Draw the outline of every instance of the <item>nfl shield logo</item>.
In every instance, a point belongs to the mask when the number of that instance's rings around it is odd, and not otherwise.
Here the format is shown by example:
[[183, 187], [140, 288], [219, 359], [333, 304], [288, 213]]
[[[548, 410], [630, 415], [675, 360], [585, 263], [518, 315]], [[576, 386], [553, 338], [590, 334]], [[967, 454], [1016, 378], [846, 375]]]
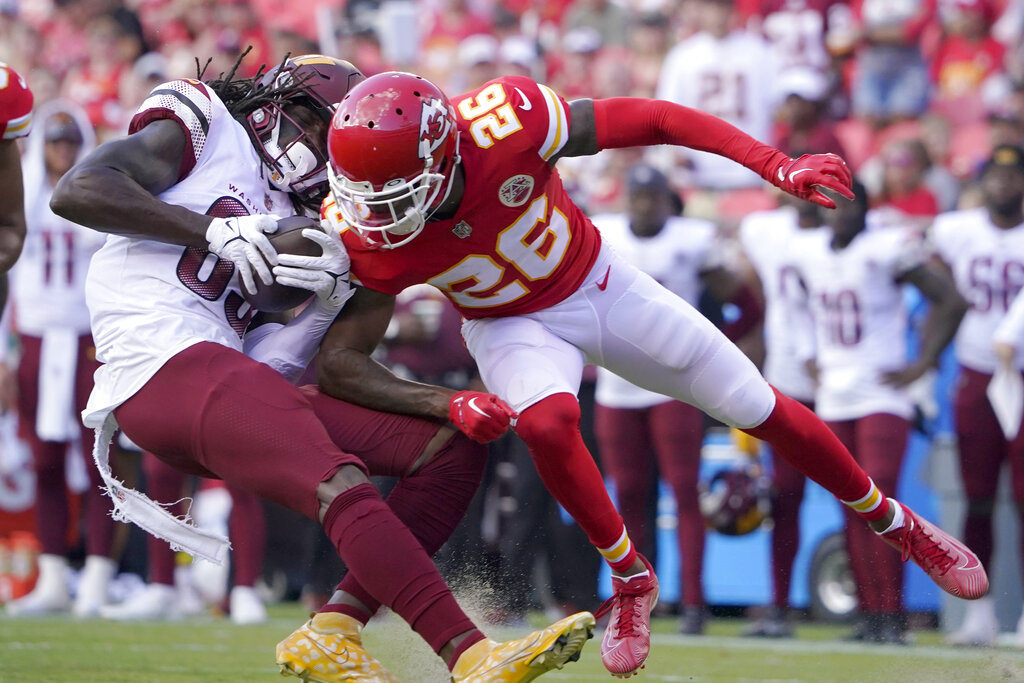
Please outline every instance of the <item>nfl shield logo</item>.
[[453, 227], [452, 232], [461, 239], [469, 237], [472, 231], [472, 227], [465, 221], [460, 221]]

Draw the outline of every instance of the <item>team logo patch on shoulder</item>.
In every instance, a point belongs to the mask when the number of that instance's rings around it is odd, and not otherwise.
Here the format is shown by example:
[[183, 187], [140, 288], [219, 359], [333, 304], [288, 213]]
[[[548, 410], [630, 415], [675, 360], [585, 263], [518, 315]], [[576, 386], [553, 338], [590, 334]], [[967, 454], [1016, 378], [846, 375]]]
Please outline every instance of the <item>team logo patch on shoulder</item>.
[[534, 185], [534, 180], [531, 176], [523, 174], [518, 174], [507, 179], [502, 185], [498, 192], [500, 202], [504, 205], [510, 207], [516, 207], [524, 204], [531, 195]]
[[458, 222], [452, 229], [452, 231], [458, 238], [463, 239], [469, 237], [473, 229], [465, 220]]

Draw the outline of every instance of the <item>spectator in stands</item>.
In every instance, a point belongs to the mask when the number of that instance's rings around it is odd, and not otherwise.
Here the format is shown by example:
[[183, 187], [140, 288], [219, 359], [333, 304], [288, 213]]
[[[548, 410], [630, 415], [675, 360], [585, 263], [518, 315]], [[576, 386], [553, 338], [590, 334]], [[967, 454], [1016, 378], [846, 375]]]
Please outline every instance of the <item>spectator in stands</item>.
[[629, 44], [629, 63], [632, 76], [633, 88], [632, 95], [639, 97], [654, 97], [661, 69], [669, 50], [670, 22], [668, 17], [660, 11], [643, 12], [632, 25]]
[[486, 34], [477, 34], [468, 37], [459, 44], [458, 53], [459, 68], [455, 71], [447, 81], [450, 87], [461, 92], [472, 90], [481, 86], [488, 81], [501, 75], [498, 71], [497, 67], [500, 45], [494, 36]]
[[582, 28], [586, 28], [596, 30], [600, 36], [602, 45], [608, 47], [627, 46], [631, 18], [625, 6], [613, 0], [574, 0], [568, 9], [564, 18], [563, 28], [566, 32]]
[[834, 122], [827, 117], [826, 106], [828, 83], [826, 76], [820, 71], [805, 67], [793, 67], [782, 72], [778, 81], [779, 94], [781, 99], [773, 138], [776, 148], [787, 150], [805, 150], [809, 149], [835, 153], [845, 157], [843, 146], [836, 136]]
[[909, 0], [897, 3], [890, 0], [862, 0], [853, 7], [858, 10], [859, 30], [851, 36], [856, 47], [857, 74], [853, 86], [853, 105], [855, 114], [864, 118], [877, 131], [893, 122], [918, 116], [925, 111], [929, 102], [929, 76], [920, 43], [922, 34], [934, 17], [936, 10], [936, 0]]
[[757, 7], [755, 15], [756, 23], [772, 47], [778, 68], [785, 70], [796, 67], [810, 68], [825, 74], [831, 67], [831, 58], [826, 48], [825, 39], [831, 23], [847, 10], [844, 0], [755, 0]]
[[945, 34], [932, 60], [931, 69], [936, 89], [935, 98], [942, 100], [956, 100], [971, 97], [979, 98], [985, 80], [1002, 72], [1005, 46], [991, 35], [990, 30], [995, 10], [991, 0], [953, 0], [942, 14]]
[[889, 207], [897, 210], [922, 228], [930, 223], [939, 210], [938, 202], [934, 194], [925, 181], [931, 162], [923, 142], [918, 137], [891, 142], [882, 152], [882, 173], [880, 190], [874, 203], [876, 207]]

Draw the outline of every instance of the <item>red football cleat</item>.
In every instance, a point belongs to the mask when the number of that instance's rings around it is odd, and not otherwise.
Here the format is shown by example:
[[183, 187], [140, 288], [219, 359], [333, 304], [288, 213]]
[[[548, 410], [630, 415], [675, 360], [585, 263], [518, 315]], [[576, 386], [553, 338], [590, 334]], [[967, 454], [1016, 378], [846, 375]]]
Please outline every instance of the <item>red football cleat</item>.
[[901, 551], [903, 561], [912, 558], [939, 587], [954, 596], [965, 599], [978, 599], [987, 593], [989, 584], [986, 572], [976, 555], [964, 545], [936, 526], [918, 516], [908, 507], [901, 503], [905, 516], [904, 526], [880, 535], [885, 542]]
[[659, 584], [651, 564], [642, 556], [638, 555], [647, 568], [646, 572], [628, 577], [612, 576], [613, 594], [594, 615], [598, 617], [611, 612], [602, 640], [601, 657], [606, 668], [616, 677], [628, 678], [642, 668], [650, 650], [650, 614], [658, 599]]

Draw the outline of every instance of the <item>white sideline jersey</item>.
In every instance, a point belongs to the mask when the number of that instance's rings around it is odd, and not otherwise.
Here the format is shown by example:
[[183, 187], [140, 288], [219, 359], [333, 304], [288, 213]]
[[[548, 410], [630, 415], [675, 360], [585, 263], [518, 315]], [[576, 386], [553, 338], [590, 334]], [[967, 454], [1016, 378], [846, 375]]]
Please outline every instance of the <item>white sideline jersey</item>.
[[797, 211], [791, 207], [782, 207], [774, 210], [753, 212], [740, 223], [738, 235], [743, 251], [760, 278], [765, 302], [764, 334], [765, 348], [764, 377], [785, 394], [802, 401], [813, 401], [815, 389], [814, 383], [804, 362], [814, 355], [814, 330], [808, 307], [807, 295], [793, 260], [791, 245], [795, 238], [804, 233], [798, 224]]
[[[681, 42], [669, 51], [662, 67], [656, 91], [657, 98], [701, 110], [721, 118], [755, 138], [764, 141], [769, 139], [777, 97], [774, 91], [777, 76], [774, 57], [767, 43], [760, 35], [738, 29], [719, 41], [704, 31]], [[762, 186], [763, 180], [756, 173], [729, 159], [712, 153], [687, 150], [686, 155], [693, 163], [693, 181], [698, 187], [706, 189], [727, 189]]]
[[[98, 360], [104, 364], [95, 374], [95, 386], [83, 416], [87, 426], [99, 427], [108, 413], [134, 394], [175, 354], [201, 341], [215, 342], [242, 351], [241, 336], [254, 312], [242, 296], [240, 279], [233, 264], [204, 250], [111, 234], [93, 258], [85, 286]], [[176, 80], [155, 87], [131, 121], [129, 133], [136, 132], [153, 121], [167, 118], [178, 123], [188, 135], [186, 157], [177, 183], [159, 196], [162, 201], [209, 215], [224, 217], [258, 214], [291, 215], [294, 211], [287, 194], [272, 190], [261, 175], [261, 163], [244, 128], [231, 115], [214, 92], [198, 81]]]
[[844, 250], [836, 251], [831, 248], [832, 230], [821, 228], [794, 241], [794, 250], [797, 267], [806, 285], [815, 326], [819, 386], [816, 395], [816, 411], [825, 420], [850, 420], [876, 413], [889, 413], [908, 419], [913, 415], [912, 401], [906, 390], [881, 383], [881, 373], [902, 369], [907, 363], [907, 314], [898, 278], [926, 262], [922, 242], [904, 229], [892, 228], [862, 231]]
[[[996, 367], [996, 359], [992, 349], [993, 336], [999, 323], [1024, 285], [1024, 224], [1005, 230], [992, 224], [985, 208], [939, 214], [932, 225], [930, 237], [936, 252], [951, 268], [957, 288], [970, 305], [955, 337], [955, 351], [958, 362], [975, 371], [992, 374]], [[1024, 368], [1024, 352], [1018, 345], [1015, 361], [1016, 368]]]
[[[622, 258], [653, 278], [669, 290], [696, 307], [702, 290], [701, 273], [722, 266], [721, 251], [716, 248], [716, 226], [709, 221], [679, 217], [670, 217], [661, 231], [655, 236], [644, 238], [635, 235], [630, 228], [628, 214], [606, 214], [593, 217], [592, 221], [601, 233], [603, 241]], [[615, 408], [645, 408], [672, 400], [670, 397], [641, 388], [607, 369], [597, 367], [596, 401], [602, 405]]]

